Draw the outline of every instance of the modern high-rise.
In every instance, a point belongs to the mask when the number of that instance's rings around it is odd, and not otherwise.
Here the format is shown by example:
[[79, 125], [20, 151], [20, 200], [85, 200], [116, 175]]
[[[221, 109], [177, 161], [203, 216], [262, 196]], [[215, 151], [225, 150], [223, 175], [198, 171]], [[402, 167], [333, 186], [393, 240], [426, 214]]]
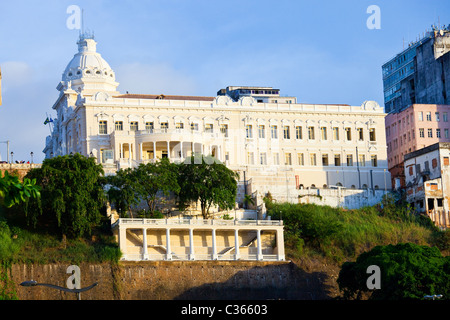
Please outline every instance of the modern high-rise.
[[428, 32], [418, 41], [411, 44], [404, 50], [382, 66], [383, 76], [385, 111], [387, 115], [385, 119], [386, 133], [388, 152], [388, 167], [391, 174], [393, 186], [397, 188], [405, 186], [404, 161], [404, 156], [411, 152], [438, 142], [449, 142], [449, 129], [450, 129], [448, 120], [450, 87], [450, 28], [434, 28]]
[[413, 104], [438, 104], [443, 105], [450, 104], [449, 100], [450, 90], [450, 56], [448, 53], [450, 50], [450, 31], [448, 27], [440, 29], [434, 27], [431, 31], [427, 32], [425, 36], [415, 43], [412, 43], [404, 50], [391, 59], [382, 66], [385, 112], [388, 113], [395, 113], [403, 110]]

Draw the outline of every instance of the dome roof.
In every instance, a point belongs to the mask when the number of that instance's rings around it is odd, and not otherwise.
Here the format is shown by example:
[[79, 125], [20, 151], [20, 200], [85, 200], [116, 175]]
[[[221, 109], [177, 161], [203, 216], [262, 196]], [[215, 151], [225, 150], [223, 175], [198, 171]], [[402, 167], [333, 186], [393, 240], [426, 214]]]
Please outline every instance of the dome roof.
[[78, 45], [78, 52], [74, 56], [67, 66], [62, 76], [62, 81], [69, 81], [82, 78], [105, 79], [115, 81], [115, 76], [114, 72], [109, 65], [96, 50], [96, 43], [93, 36], [82, 35], [77, 43]]

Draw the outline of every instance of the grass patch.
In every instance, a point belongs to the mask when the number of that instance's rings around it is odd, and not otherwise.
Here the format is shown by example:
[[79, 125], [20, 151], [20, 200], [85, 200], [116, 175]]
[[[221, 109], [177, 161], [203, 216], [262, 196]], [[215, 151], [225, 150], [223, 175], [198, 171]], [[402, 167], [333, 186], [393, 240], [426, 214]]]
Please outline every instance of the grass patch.
[[310, 256], [319, 255], [334, 263], [340, 263], [344, 261], [353, 260], [360, 254], [376, 246], [409, 242], [420, 245], [439, 246], [437, 239], [442, 243], [441, 250], [447, 245], [448, 238], [439, 231], [426, 219], [414, 214], [410, 214], [406, 207], [396, 207], [391, 205], [368, 207], [355, 210], [348, 210], [312, 204], [267, 203], [268, 213], [274, 219], [283, 219], [285, 227], [285, 239], [286, 253], [295, 259], [306, 255]]

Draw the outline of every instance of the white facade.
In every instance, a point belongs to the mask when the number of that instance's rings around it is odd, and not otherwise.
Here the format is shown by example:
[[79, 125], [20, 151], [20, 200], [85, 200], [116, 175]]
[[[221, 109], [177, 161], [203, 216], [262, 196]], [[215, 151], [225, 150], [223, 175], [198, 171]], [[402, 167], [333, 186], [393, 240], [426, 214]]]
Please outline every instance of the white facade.
[[240, 172], [241, 180], [247, 180], [247, 193], [254, 193], [259, 201], [268, 191], [279, 200], [298, 201], [298, 189], [315, 188], [327, 188], [334, 185], [359, 189], [391, 189], [389, 173], [387, 169], [386, 143], [383, 108], [373, 101], [367, 101], [358, 106], [306, 104], [279, 101], [271, 95], [269, 102], [258, 102], [254, 96], [242, 96], [236, 101], [226, 94], [208, 97], [119, 94], [114, 72], [96, 50], [96, 43], [92, 38], [82, 37], [78, 43], [79, 51], [68, 65], [57, 88], [61, 93], [53, 108], [57, 113], [52, 135], [48, 137], [44, 151], [47, 157], [76, 153], [95, 156], [108, 173], [114, 173], [117, 169], [136, 165], [168, 156], [172, 161], [182, 161], [194, 152], [213, 155], [232, 169]]

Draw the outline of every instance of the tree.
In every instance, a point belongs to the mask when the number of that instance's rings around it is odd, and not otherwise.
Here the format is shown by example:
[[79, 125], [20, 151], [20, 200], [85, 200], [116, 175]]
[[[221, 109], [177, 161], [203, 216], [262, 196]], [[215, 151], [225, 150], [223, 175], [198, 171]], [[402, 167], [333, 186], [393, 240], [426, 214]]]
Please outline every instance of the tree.
[[60, 233], [73, 237], [82, 236], [91, 232], [91, 228], [99, 224], [102, 216], [100, 210], [104, 207], [105, 197], [102, 182], [103, 169], [101, 165], [96, 164], [95, 159], [85, 157], [77, 153], [73, 155], [60, 156], [50, 159], [45, 159], [41, 167], [30, 170], [25, 178], [36, 180], [41, 189], [41, 204], [30, 200], [24, 208], [29, 222], [36, 226], [38, 221], [42, 224], [55, 227]]
[[[450, 298], [450, 257], [443, 257], [436, 247], [421, 246], [411, 243], [404, 243], [396, 245], [378, 246], [369, 251], [361, 254], [355, 262], [345, 262], [342, 266], [337, 282], [346, 299], [355, 298], [360, 299], [363, 294], [371, 294], [369, 299], [379, 300], [423, 299], [425, 295], [442, 294], [446, 300]], [[372, 291], [367, 287], [367, 279], [371, 276], [367, 272], [367, 268], [372, 265], [378, 266], [380, 270], [380, 288]]]
[[254, 205], [255, 203], [255, 201], [251, 195], [247, 194], [244, 195], [244, 199], [243, 201], [246, 208], [248, 208], [248, 206], [249, 204]]
[[115, 204], [119, 212], [129, 211], [131, 218], [132, 216], [131, 206], [139, 204], [143, 199], [148, 206], [151, 216], [155, 211], [158, 197], [158, 192], [162, 192], [167, 197], [171, 192], [178, 193], [180, 188], [177, 178], [177, 165], [170, 162], [167, 158], [164, 158], [155, 163], [140, 164], [139, 166], [133, 169], [130, 168], [118, 171], [116, 175], [108, 177], [107, 181], [110, 185], [108, 192], [108, 196], [111, 202]]
[[136, 189], [137, 182], [133, 174], [133, 169], [129, 168], [118, 170], [115, 175], [107, 176], [105, 179], [108, 186], [107, 194], [110, 202], [114, 204], [120, 216], [123, 216], [127, 211], [132, 219], [133, 216], [132, 211], [132, 206], [139, 204], [139, 196]]
[[216, 205], [223, 209], [230, 209], [234, 208], [237, 191], [237, 179], [239, 179], [238, 173], [231, 170], [217, 160], [210, 156], [206, 157], [201, 155], [195, 155], [179, 165], [179, 184], [181, 188], [179, 193], [180, 207], [185, 206], [187, 202], [196, 201], [200, 201], [203, 219], [207, 219], [210, 214], [209, 212], [211, 205]]
[[40, 196], [40, 188], [36, 184], [36, 180], [32, 179], [24, 178], [22, 183], [17, 176], [12, 176], [5, 170], [3, 178], [0, 174], [0, 204], [8, 208], [20, 203], [26, 202], [30, 198], [38, 199]]
[[157, 194], [161, 191], [165, 196], [169, 196], [170, 192], [178, 193], [180, 189], [177, 177], [177, 164], [171, 163], [169, 159], [164, 158], [155, 163], [140, 164], [138, 167], [134, 169], [134, 178], [136, 182], [136, 191], [146, 202], [151, 213], [155, 212], [157, 201]]

